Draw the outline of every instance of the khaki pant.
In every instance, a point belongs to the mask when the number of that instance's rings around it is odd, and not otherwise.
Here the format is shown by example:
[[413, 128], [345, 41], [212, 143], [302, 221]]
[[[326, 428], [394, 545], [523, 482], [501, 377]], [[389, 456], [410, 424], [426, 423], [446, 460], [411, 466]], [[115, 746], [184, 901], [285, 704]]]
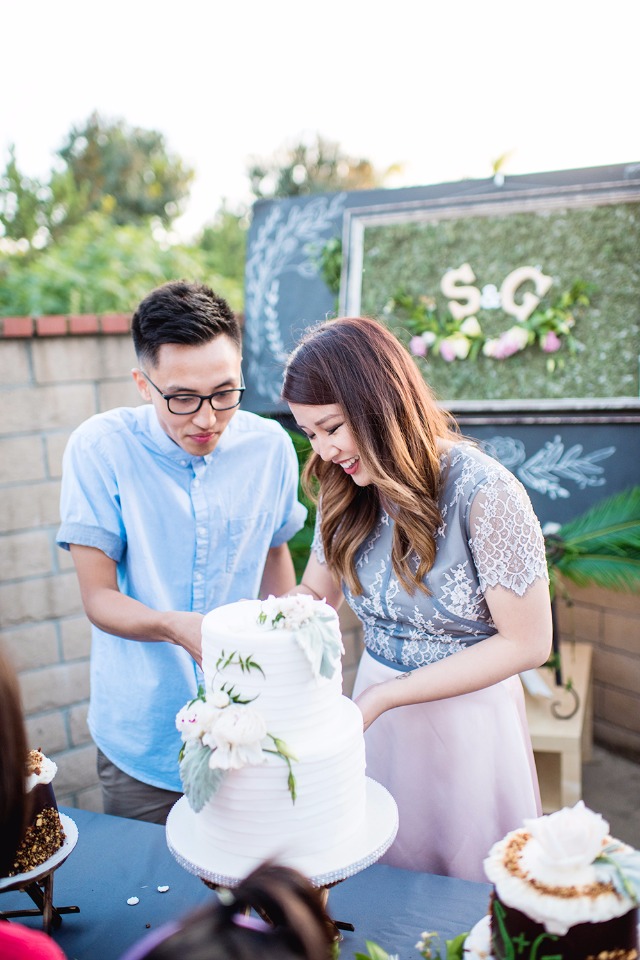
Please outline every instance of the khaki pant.
[[105, 814], [142, 820], [155, 823], [165, 824], [169, 811], [182, 795], [181, 793], [154, 787], [129, 776], [114, 764], [98, 749], [97, 758], [97, 770], [101, 786]]

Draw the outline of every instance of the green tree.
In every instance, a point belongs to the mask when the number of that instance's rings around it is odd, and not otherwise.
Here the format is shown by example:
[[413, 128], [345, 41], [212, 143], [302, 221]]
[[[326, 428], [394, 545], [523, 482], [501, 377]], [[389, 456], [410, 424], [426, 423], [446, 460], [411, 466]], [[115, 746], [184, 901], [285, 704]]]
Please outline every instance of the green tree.
[[0, 178], [0, 236], [19, 244], [22, 240], [23, 245], [30, 245], [38, 231], [46, 227], [48, 191], [39, 181], [24, 176], [18, 168], [14, 144], [9, 149], [9, 155], [6, 167]]
[[247, 210], [231, 211], [224, 200], [212, 221], [204, 227], [197, 241], [197, 245], [203, 253], [205, 261], [212, 272], [216, 274], [234, 281], [242, 288], [246, 253], [248, 221]]
[[[156, 217], [167, 226], [179, 215], [184, 201], [188, 196], [194, 173], [179, 157], [169, 154], [163, 135], [157, 131], [128, 126], [123, 120], [108, 122], [94, 112], [82, 126], [72, 128], [58, 154], [71, 174], [77, 193], [84, 199], [85, 211], [99, 210], [108, 213], [117, 224], [138, 223], [150, 217]], [[73, 208], [69, 208], [67, 222], [74, 222]]]
[[349, 156], [343, 151], [338, 143], [317, 135], [308, 143], [302, 141], [280, 149], [269, 159], [253, 159], [247, 171], [253, 195], [258, 199], [288, 197], [331, 191], [370, 189], [382, 186], [387, 176], [398, 168], [394, 166], [382, 171], [376, 169], [368, 159]]

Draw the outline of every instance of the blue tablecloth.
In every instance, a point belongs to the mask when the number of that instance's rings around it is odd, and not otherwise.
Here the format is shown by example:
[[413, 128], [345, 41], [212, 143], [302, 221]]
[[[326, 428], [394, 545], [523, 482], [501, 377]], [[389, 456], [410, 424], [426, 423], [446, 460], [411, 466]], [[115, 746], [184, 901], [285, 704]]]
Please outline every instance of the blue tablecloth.
[[[64, 916], [61, 927], [52, 934], [69, 958], [76, 960], [117, 960], [130, 945], [164, 922], [184, 915], [216, 895], [203, 883], [180, 867], [167, 848], [164, 827], [70, 808], [61, 809], [77, 823], [79, 835], [76, 847], [54, 874], [54, 906], [78, 905], [80, 913]], [[487, 910], [490, 885], [401, 870], [383, 865], [375, 865], [330, 889], [328, 909], [334, 919], [354, 923], [355, 932], [345, 932], [340, 957], [350, 960], [356, 951], [365, 949], [365, 939], [373, 940], [403, 960], [415, 960], [420, 956], [414, 946], [423, 930], [437, 930], [443, 940], [470, 929]], [[6, 911], [34, 907], [25, 891], [0, 892], [0, 911]], [[28, 918], [18, 921], [33, 927], [42, 927], [39, 918]], [[137, 905], [126, 904], [130, 897], [140, 898]], [[168, 886], [169, 890], [161, 894], [157, 887]]]

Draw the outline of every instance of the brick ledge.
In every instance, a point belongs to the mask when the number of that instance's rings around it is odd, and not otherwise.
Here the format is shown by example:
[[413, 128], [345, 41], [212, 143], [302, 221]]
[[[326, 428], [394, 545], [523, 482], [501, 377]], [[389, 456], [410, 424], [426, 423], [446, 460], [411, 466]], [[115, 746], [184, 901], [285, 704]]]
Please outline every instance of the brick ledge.
[[114, 335], [130, 333], [130, 314], [105, 314], [29, 316], [23, 317], [0, 317], [0, 339], [26, 339], [48, 337], [87, 335]]

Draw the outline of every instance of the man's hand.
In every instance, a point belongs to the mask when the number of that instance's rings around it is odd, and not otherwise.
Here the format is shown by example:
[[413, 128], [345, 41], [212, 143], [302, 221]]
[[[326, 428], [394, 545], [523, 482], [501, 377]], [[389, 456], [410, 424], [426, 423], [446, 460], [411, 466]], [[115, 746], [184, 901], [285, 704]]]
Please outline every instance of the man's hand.
[[168, 620], [168, 625], [172, 638], [172, 642], [186, 650], [201, 668], [202, 662], [201, 628], [203, 619], [201, 614], [194, 612], [173, 612], [166, 614]]

